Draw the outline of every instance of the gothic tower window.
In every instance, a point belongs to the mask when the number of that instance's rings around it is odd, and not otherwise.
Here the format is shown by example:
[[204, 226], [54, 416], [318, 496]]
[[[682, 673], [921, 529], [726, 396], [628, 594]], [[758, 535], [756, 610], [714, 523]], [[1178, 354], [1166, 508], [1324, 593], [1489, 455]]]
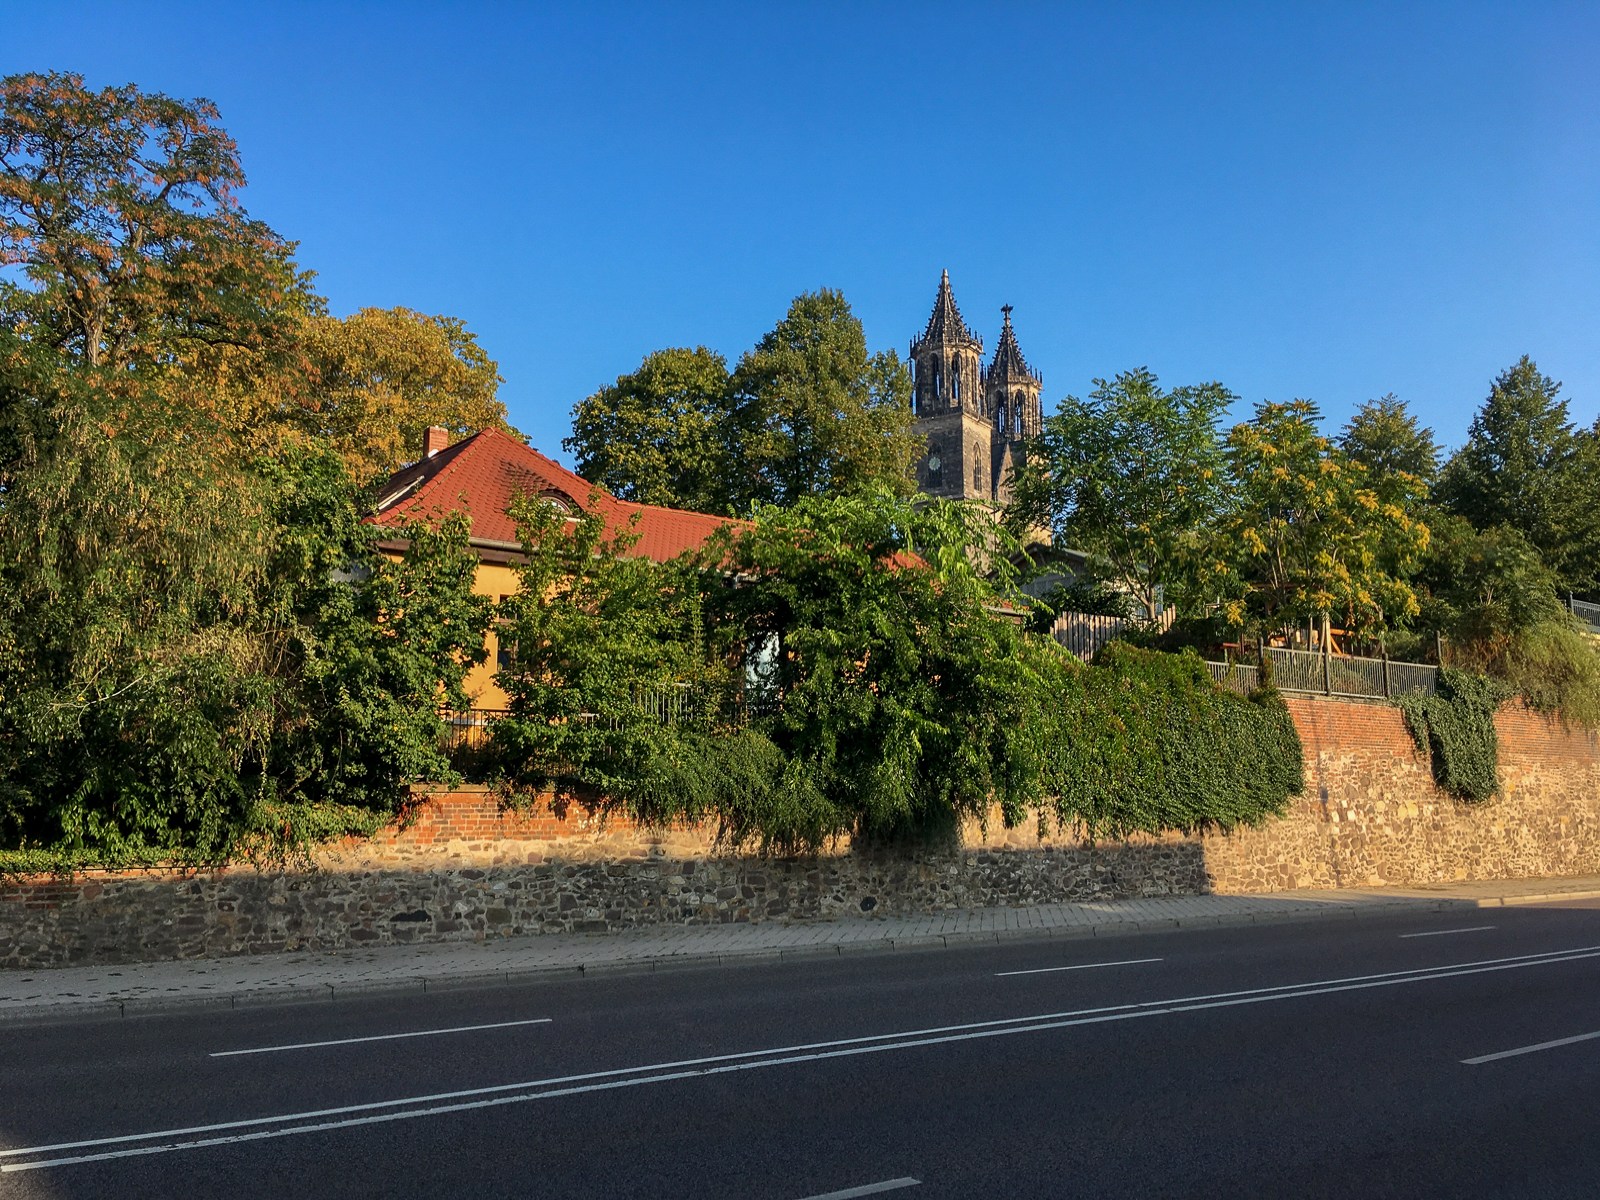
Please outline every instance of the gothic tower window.
[[943, 487], [941, 450], [938, 442], [932, 442], [929, 446], [927, 462], [926, 487], [930, 489], [939, 489]]
[[960, 398], [960, 374], [958, 361], [952, 360], [950, 374], [950, 395], [952, 403], [959, 402]]

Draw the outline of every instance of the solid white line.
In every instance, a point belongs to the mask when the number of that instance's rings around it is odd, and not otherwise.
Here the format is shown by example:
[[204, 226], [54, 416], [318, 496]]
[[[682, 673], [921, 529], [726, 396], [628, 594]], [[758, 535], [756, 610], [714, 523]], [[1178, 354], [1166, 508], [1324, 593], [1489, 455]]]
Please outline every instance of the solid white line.
[[223, 1057], [371, 1042], [504, 1028], [551, 1022], [551, 1017], [526, 1020], [371, 1036], [234, 1050], [210, 1053], [209, 1057]]
[[854, 1198], [920, 1185], [921, 1181], [910, 1177], [900, 1178], [807, 1197], [803, 1200], [854, 1200]]
[[1421, 932], [1399, 935], [1402, 939], [1444, 935], [1460, 933], [1482, 931], [1495, 929], [1494, 924], [1476, 927], [1469, 927]]
[[1600, 1031], [1554, 1040], [1459, 1061], [1466, 1065], [1475, 1065], [1573, 1044], [1600, 1038]]
[[[42, 1153], [363, 1113], [371, 1115], [256, 1132], [33, 1162], [0, 1164], [1, 1173], [249, 1141], [415, 1118], [746, 1070], [1023, 1033], [1411, 983], [1600, 957], [1600, 945], [1455, 965], [1159, 1001], [1144, 1002], [884, 1034], [619, 1069], [177, 1129], [0, 1150], [0, 1157]], [[374, 1110], [410, 1105], [431, 1105], [402, 1112], [378, 1113]], [[493, 1097], [452, 1104], [434, 1103], [467, 1097]], [[551, 1088], [568, 1082], [579, 1086]]]
[[996, 973], [996, 977], [1003, 977], [1041, 973], [1051, 973], [1055, 972], [1139, 964], [1164, 961], [1162, 958], [1146, 958], [1135, 960], [1123, 960], [1115, 962], [1089, 963], [1047, 968], [1002, 972]]

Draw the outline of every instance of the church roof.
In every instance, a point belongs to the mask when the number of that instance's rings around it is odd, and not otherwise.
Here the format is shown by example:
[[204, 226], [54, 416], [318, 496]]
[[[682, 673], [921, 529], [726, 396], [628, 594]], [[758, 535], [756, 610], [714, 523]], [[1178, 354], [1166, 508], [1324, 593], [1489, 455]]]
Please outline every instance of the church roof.
[[470, 538], [477, 547], [505, 550], [517, 546], [517, 530], [507, 511], [514, 495], [543, 496], [565, 505], [571, 511], [595, 512], [604, 517], [609, 531], [627, 529], [636, 514], [638, 540], [629, 553], [664, 563], [686, 550], [697, 549], [721, 526], [744, 524], [727, 518], [619, 500], [503, 431], [488, 428], [393, 475], [378, 493], [376, 509], [367, 522], [396, 529], [413, 520], [433, 521], [440, 515], [464, 510], [472, 519]]
[[1027, 364], [1019, 348], [1010, 319], [1011, 305], [1004, 305], [1002, 309], [1004, 316], [1004, 324], [993, 362], [987, 372], [987, 379], [1027, 379], [1035, 383], [1043, 381]]
[[944, 270], [932, 314], [923, 336], [913, 344], [913, 349], [925, 342], [935, 344], [964, 343], [975, 343], [981, 353], [982, 343], [965, 324], [954, 299], [947, 270]]

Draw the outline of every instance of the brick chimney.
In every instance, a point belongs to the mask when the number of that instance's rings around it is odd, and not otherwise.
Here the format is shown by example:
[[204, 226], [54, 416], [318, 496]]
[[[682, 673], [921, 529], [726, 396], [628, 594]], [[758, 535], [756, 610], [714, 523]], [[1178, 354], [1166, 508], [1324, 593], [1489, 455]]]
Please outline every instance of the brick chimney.
[[449, 446], [449, 432], [445, 427], [431, 426], [426, 429], [424, 437], [423, 455], [425, 459], [432, 457]]

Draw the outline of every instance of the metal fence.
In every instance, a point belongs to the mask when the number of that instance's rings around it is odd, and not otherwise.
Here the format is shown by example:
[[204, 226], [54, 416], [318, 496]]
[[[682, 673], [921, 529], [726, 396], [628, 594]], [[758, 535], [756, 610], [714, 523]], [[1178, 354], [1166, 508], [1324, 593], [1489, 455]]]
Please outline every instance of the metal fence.
[[[440, 743], [441, 752], [448, 754], [481, 749], [489, 743], [494, 721], [509, 715], [509, 709], [473, 708], [463, 712], [443, 712], [445, 730]], [[688, 684], [680, 684], [668, 689], [641, 694], [635, 699], [645, 713], [663, 724], [675, 724], [693, 715], [693, 698]], [[579, 720], [601, 720], [598, 714], [585, 713], [579, 715]], [[610, 727], [617, 727], [613, 719]]]
[[[1429, 665], [1270, 647], [1266, 652], [1272, 664], [1275, 684], [1279, 690], [1288, 693], [1364, 698], [1385, 698], [1411, 693], [1433, 695], [1437, 684], [1437, 668]], [[1215, 662], [1206, 664], [1220, 686], [1246, 695], [1258, 685], [1258, 669], [1253, 666]]]
[[448, 756], [460, 751], [470, 751], [482, 749], [488, 743], [492, 722], [508, 714], [509, 710], [476, 708], [463, 712], [448, 712], [441, 714], [445, 723], [445, 731], [441, 739], [440, 750]]
[[1257, 688], [1259, 671], [1257, 667], [1231, 663], [1206, 662], [1206, 664], [1214, 680], [1223, 688], [1246, 696]]
[[1600, 604], [1578, 601], [1569, 597], [1569, 609], [1574, 617], [1588, 625], [1591, 631], [1600, 634]]

